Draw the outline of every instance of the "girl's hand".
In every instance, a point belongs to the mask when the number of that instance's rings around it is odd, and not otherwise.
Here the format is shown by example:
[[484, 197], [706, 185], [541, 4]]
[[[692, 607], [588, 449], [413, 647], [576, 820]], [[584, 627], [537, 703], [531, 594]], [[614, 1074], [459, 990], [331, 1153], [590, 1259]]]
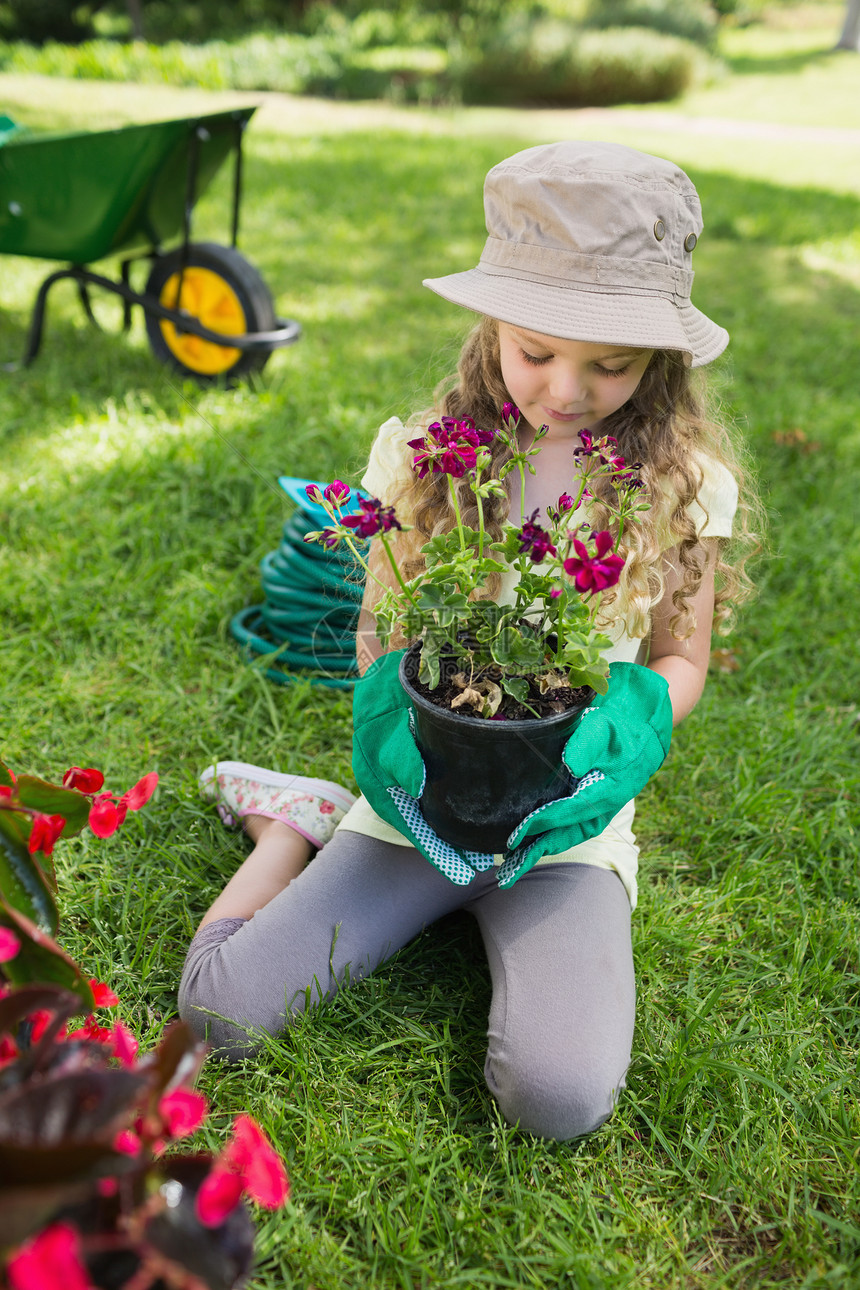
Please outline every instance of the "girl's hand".
[[697, 624], [694, 634], [685, 640], [677, 640], [669, 631], [669, 623], [675, 612], [672, 597], [682, 583], [676, 548], [664, 556], [667, 572], [663, 599], [653, 611], [648, 667], [664, 677], [668, 683], [673, 713], [673, 724], [677, 725], [692, 711], [702, 694], [706, 680], [710, 656], [714, 609], [714, 574], [717, 550], [715, 541], [706, 539], [703, 544], [706, 563], [701, 585], [691, 602]]

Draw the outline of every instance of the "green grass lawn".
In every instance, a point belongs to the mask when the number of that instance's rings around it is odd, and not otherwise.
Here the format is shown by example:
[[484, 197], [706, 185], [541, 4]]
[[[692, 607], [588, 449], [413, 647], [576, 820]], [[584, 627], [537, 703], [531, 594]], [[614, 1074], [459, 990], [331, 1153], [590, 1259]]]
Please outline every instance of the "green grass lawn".
[[[287, 1211], [260, 1219], [258, 1285], [273, 1288], [573, 1287], [577, 1289], [860, 1288], [857, 785], [860, 675], [857, 647], [857, 475], [860, 460], [858, 172], [841, 144], [736, 139], [618, 114], [422, 112], [269, 101], [249, 131], [243, 247], [270, 285], [281, 313], [303, 322], [303, 340], [274, 356], [261, 379], [228, 392], [180, 384], [152, 359], [139, 321], [127, 339], [86, 329], [68, 285], [57, 288], [42, 356], [29, 370], [0, 375], [0, 531], [3, 543], [0, 752], [15, 769], [59, 774], [70, 764], [101, 766], [120, 791], [152, 768], [162, 776], [157, 798], [106, 843], [87, 837], [57, 849], [66, 948], [122, 996], [122, 1014], [148, 1046], [172, 1017], [182, 956], [198, 917], [247, 849], [196, 798], [196, 773], [216, 756], [277, 764], [350, 783], [350, 696], [305, 685], [277, 688], [242, 662], [226, 630], [231, 613], [260, 597], [258, 560], [278, 543], [289, 508], [276, 475], [356, 476], [378, 423], [417, 405], [454, 360], [465, 320], [419, 282], [475, 261], [483, 242], [480, 191], [484, 171], [509, 151], [562, 134], [610, 137], [674, 157], [690, 171], [703, 196], [707, 230], [696, 253], [696, 300], [734, 333], [716, 379], [725, 410], [749, 442], [771, 519], [770, 554], [759, 566], [760, 597], [727, 643], [738, 670], [713, 672], [704, 700], [680, 730], [665, 768], [641, 797], [642, 891], [634, 929], [640, 1005], [629, 1089], [611, 1123], [582, 1143], [552, 1146], [502, 1125], [481, 1080], [489, 989], [479, 937], [465, 915], [435, 926], [361, 987], [309, 1016], [247, 1066], [204, 1070], [214, 1114], [203, 1136], [212, 1146], [239, 1109], [254, 1113], [283, 1151], [294, 1185]], [[183, 115], [224, 100], [183, 91], [0, 78], [0, 105], [41, 127]], [[44, 264], [3, 259], [0, 357], [16, 356]], [[225, 240], [226, 175], [201, 204], [199, 234]], [[798, 68], [769, 73], [785, 98]]]

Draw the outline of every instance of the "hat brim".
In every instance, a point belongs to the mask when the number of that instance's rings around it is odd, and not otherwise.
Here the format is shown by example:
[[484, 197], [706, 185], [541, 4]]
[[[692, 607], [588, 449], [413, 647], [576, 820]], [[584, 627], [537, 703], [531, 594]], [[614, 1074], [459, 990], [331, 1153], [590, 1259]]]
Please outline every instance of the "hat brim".
[[571, 287], [557, 287], [523, 278], [492, 274], [478, 268], [444, 277], [424, 280], [423, 285], [448, 301], [503, 322], [557, 338], [594, 343], [681, 351], [690, 367], [703, 366], [718, 357], [728, 345], [729, 333], [689, 303], [679, 305], [665, 296], [633, 290], [614, 290], [604, 287], [597, 291]]

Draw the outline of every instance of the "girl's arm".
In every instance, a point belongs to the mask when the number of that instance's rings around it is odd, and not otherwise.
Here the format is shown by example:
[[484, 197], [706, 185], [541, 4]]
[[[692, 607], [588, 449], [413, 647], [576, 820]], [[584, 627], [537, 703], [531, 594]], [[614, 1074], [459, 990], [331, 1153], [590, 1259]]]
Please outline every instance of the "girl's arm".
[[710, 657], [714, 607], [714, 571], [716, 559], [716, 542], [707, 540], [702, 544], [706, 563], [701, 585], [691, 602], [697, 625], [693, 634], [685, 640], [677, 640], [669, 631], [669, 623], [675, 611], [671, 598], [681, 585], [682, 578], [675, 550], [666, 554], [667, 573], [663, 598], [653, 612], [648, 666], [667, 680], [673, 712], [673, 725], [679, 724], [696, 705], [704, 689]]

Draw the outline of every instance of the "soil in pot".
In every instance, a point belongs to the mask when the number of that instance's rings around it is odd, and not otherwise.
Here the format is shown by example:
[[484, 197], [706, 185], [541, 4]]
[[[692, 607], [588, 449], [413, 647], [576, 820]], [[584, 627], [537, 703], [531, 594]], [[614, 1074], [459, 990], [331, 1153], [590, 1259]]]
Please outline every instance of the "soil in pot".
[[528, 715], [494, 720], [462, 715], [445, 706], [445, 682], [431, 692], [417, 682], [420, 647], [412, 647], [401, 662], [400, 679], [412, 702], [416, 720], [416, 738], [428, 774], [420, 805], [423, 816], [440, 837], [461, 849], [489, 853], [504, 852], [510, 832], [532, 811], [571, 792], [573, 781], [562, 761], [563, 748], [583, 709], [593, 697], [593, 690], [569, 691], [569, 706], [556, 694], [541, 696], [550, 707], [546, 716], [537, 717], [516, 705]]

